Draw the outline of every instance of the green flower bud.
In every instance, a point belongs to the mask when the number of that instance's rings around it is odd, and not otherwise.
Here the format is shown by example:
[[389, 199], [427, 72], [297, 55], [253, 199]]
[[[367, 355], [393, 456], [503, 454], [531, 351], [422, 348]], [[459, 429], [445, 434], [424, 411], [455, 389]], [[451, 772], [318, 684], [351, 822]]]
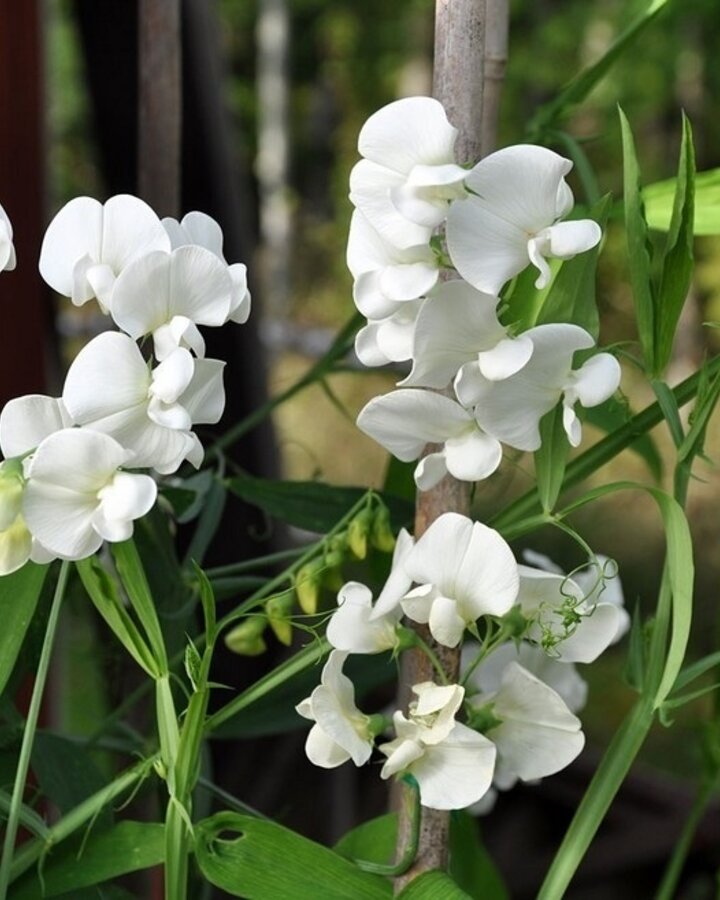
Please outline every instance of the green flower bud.
[[290, 646], [292, 639], [292, 624], [290, 614], [294, 605], [294, 596], [290, 591], [271, 598], [265, 603], [265, 611], [267, 615], [269, 624], [278, 640], [286, 646]]
[[265, 652], [267, 648], [263, 635], [269, 621], [265, 615], [255, 614], [247, 618], [226, 635], [225, 644], [231, 651], [243, 656], [258, 656]]
[[491, 702], [478, 708], [466, 705], [467, 726], [480, 733], [485, 734], [500, 725], [503, 720], [497, 717], [494, 713], [494, 706]]
[[362, 509], [351, 521], [348, 528], [348, 542], [351, 552], [359, 559], [365, 559], [367, 554], [367, 547], [368, 539], [372, 523], [372, 512], [368, 509]]
[[389, 553], [394, 550], [396, 539], [393, 533], [390, 523], [390, 516], [388, 508], [383, 504], [377, 507], [373, 518], [370, 536], [371, 545], [378, 550], [382, 552]]
[[14, 461], [4, 462], [0, 465], [0, 531], [4, 531], [11, 527], [20, 514], [22, 497], [24, 486], [21, 470]]
[[319, 558], [309, 562], [300, 568], [295, 576], [295, 590], [300, 607], [305, 614], [314, 615], [317, 611], [319, 598], [323, 575], [324, 560]]

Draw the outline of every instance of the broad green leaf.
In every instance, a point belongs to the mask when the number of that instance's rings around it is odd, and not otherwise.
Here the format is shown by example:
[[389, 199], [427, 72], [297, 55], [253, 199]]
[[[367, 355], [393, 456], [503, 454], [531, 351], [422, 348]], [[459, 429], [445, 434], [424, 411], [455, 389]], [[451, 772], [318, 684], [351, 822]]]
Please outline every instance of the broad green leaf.
[[0, 578], [0, 620], [2, 624], [0, 631], [0, 695], [3, 692], [17, 660], [22, 644], [35, 610], [49, 567], [27, 562], [21, 569], [14, 573]]
[[472, 900], [472, 896], [464, 891], [453, 881], [451, 877], [442, 871], [437, 870], [428, 872], [411, 881], [397, 896], [398, 900]]
[[[601, 405], [584, 410], [584, 418], [586, 422], [609, 434], [631, 421], [633, 414], [627, 402], [623, 402], [615, 397], [611, 397]], [[655, 441], [649, 434], [645, 433], [636, 438], [627, 447], [643, 459], [654, 479], [659, 483], [662, 479], [664, 468], [662, 457]]]
[[[82, 746], [59, 735], [44, 731], [37, 731], [32, 752], [32, 769], [44, 797], [48, 798], [62, 813], [66, 813], [103, 788], [106, 781], [90, 755]], [[113, 819], [110, 809], [105, 809], [99, 815], [108, 823]]]
[[484, 900], [509, 900], [509, 895], [498, 869], [482, 843], [478, 820], [463, 810], [452, 812], [450, 823], [450, 850], [449, 873], [460, 888], [464, 890], [472, 897], [480, 897]]
[[637, 38], [667, 4], [669, 0], [650, 0], [644, 11], [623, 31], [600, 59], [572, 79], [551, 102], [541, 107], [529, 125], [529, 141], [538, 142], [549, 128], [570, 112], [574, 106], [582, 102], [607, 73], [621, 55], [632, 46]]
[[384, 878], [364, 872], [337, 853], [273, 822], [230, 812], [222, 812], [195, 825], [195, 852], [197, 861], [204, 875], [211, 883], [233, 895], [251, 900], [317, 900], [320, 896], [336, 900], [385, 900], [392, 897], [392, 885]]
[[553, 510], [561, 489], [570, 447], [563, 425], [563, 407], [559, 404], [542, 418], [540, 424], [541, 446], [534, 454], [536, 476], [540, 501], [544, 512], [548, 513]]
[[[228, 479], [227, 484], [230, 490], [248, 502], [263, 509], [266, 513], [294, 526], [318, 533], [325, 533], [332, 529], [366, 493], [366, 489], [356, 487], [334, 486], [312, 481], [286, 481], [255, 478], [243, 475]], [[413, 517], [413, 505], [407, 501], [383, 495], [383, 499], [390, 511], [393, 527], [396, 529], [411, 522]]]
[[351, 860], [364, 860], [379, 864], [389, 864], [394, 858], [397, 839], [398, 813], [388, 813], [363, 823], [346, 833], [335, 845], [335, 851]]
[[156, 823], [144, 823], [127, 820], [99, 834], [92, 834], [81, 849], [75, 840], [54, 848], [43, 864], [42, 873], [42, 884], [36, 873], [29, 874], [11, 887], [10, 900], [37, 900], [42, 897], [51, 898], [70, 893], [101, 883], [125, 874], [161, 864], [164, 856], [164, 825]]
[[[698, 172], [695, 177], [693, 230], [695, 235], [702, 236], [720, 235], [720, 168]], [[670, 230], [675, 202], [677, 179], [673, 178], [648, 185], [643, 190], [647, 222], [651, 229], [666, 232]]]
[[638, 333], [646, 364], [651, 369], [655, 358], [656, 306], [651, 276], [651, 252], [640, 187], [640, 176], [633, 137], [629, 122], [619, 107], [622, 136], [623, 153], [624, 207], [630, 278], [637, 321]]
[[[554, 280], [537, 317], [536, 324], [555, 323], [573, 323], [585, 329], [597, 340], [599, 330], [599, 319], [596, 300], [596, 273], [600, 244], [590, 250], [564, 262]], [[588, 217], [594, 220], [604, 229], [610, 209], [610, 195], [606, 195], [593, 206]]]
[[131, 656], [150, 677], [155, 678], [159, 673], [158, 667], [151, 651], [125, 606], [119, 594], [117, 585], [114, 579], [103, 567], [95, 556], [75, 562], [76, 567], [81, 580], [90, 598], [100, 614]]
[[678, 321], [690, 287], [694, 259], [693, 242], [695, 159], [691, 128], [688, 120], [683, 114], [683, 134], [678, 169], [677, 184], [658, 292], [656, 316], [655, 372], [662, 372], [669, 362]]

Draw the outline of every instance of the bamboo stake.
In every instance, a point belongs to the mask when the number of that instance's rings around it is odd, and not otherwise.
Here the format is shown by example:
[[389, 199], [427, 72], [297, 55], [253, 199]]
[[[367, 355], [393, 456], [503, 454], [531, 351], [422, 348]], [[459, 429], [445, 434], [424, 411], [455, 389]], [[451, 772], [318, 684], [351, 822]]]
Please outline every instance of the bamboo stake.
[[178, 216], [181, 208], [181, 133], [182, 111], [181, 72], [181, 21], [179, 0], [139, 0], [139, 101], [138, 176], [140, 196], [161, 216]]
[[[507, 0], [437, 0], [436, 7], [433, 94], [444, 105], [450, 121], [459, 131], [456, 147], [456, 159], [461, 163], [476, 162], [495, 143], [499, 88], [504, 70], [504, 55], [507, 42]], [[405, 874], [396, 879], [396, 893], [424, 872], [448, 867], [449, 812], [423, 808], [416, 861]], [[469, 516], [471, 503], [471, 484], [446, 476], [434, 489], [418, 493], [416, 505], [415, 538], [419, 538], [432, 522], [445, 512], [455, 512]], [[435, 674], [427, 655], [414, 648], [403, 655], [401, 670], [400, 703], [406, 706], [412, 685], [435, 679]], [[409, 623], [437, 655], [450, 681], [457, 681], [460, 667], [460, 648], [452, 649], [438, 645], [433, 641], [427, 626]], [[410, 838], [411, 823], [407, 803], [400, 803], [397, 859], [401, 858]], [[429, 445], [426, 454], [439, 448]]]

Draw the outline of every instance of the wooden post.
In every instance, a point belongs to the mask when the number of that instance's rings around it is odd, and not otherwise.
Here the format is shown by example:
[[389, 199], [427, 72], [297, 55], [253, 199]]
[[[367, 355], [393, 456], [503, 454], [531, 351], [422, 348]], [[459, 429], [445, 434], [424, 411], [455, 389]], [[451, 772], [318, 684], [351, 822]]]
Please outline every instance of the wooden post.
[[[506, 0], [436, 0], [433, 94], [444, 106], [450, 121], [459, 131], [455, 149], [458, 163], [474, 163], [494, 144], [497, 109], [497, 89], [493, 93], [492, 112], [487, 114], [485, 107], [486, 45], [499, 58], [503, 32], [500, 6], [505, 5], [505, 17], [507, 12]], [[410, 881], [427, 871], [446, 868], [448, 861], [449, 812], [423, 808], [417, 857], [408, 872], [396, 879], [396, 892], [400, 891]], [[415, 538], [419, 538], [436, 519], [445, 512], [454, 512], [468, 516], [470, 512], [471, 483], [459, 481], [448, 475], [434, 489], [418, 493], [416, 505]], [[435, 680], [436, 675], [428, 658], [421, 650], [413, 649], [402, 655], [400, 699], [404, 705], [408, 702], [411, 685]], [[451, 682], [457, 681], [460, 667], [460, 647], [452, 649], [434, 643], [427, 626], [409, 623], [434, 650]], [[410, 832], [409, 803], [400, 803], [398, 859], [407, 846]], [[425, 450], [426, 454], [438, 449], [430, 444]]]
[[161, 216], [178, 216], [181, 208], [180, 185], [182, 100], [181, 59], [181, 11], [180, 0], [139, 0], [139, 105], [138, 176], [140, 196]]

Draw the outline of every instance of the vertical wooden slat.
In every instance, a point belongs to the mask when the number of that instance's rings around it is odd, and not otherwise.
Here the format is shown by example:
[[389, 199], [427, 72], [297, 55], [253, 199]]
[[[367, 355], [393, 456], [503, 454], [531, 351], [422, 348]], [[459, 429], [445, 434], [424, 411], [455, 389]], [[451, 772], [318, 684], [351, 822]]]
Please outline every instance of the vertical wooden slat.
[[181, 80], [181, 0], [139, 0], [139, 104], [138, 177], [140, 194], [160, 216], [178, 216], [181, 209], [180, 187], [182, 99]]
[[50, 317], [46, 291], [38, 272], [37, 265], [44, 222], [43, 204], [44, 192], [41, 35], [38, 3], [33, 0], [0, 0], [0, 202], [12, 220], [18, 263], [16, 271], [0, 273], [0, 407], [12, 397], [26, 393], [43, 392], [46, 388], [46, 363]]

